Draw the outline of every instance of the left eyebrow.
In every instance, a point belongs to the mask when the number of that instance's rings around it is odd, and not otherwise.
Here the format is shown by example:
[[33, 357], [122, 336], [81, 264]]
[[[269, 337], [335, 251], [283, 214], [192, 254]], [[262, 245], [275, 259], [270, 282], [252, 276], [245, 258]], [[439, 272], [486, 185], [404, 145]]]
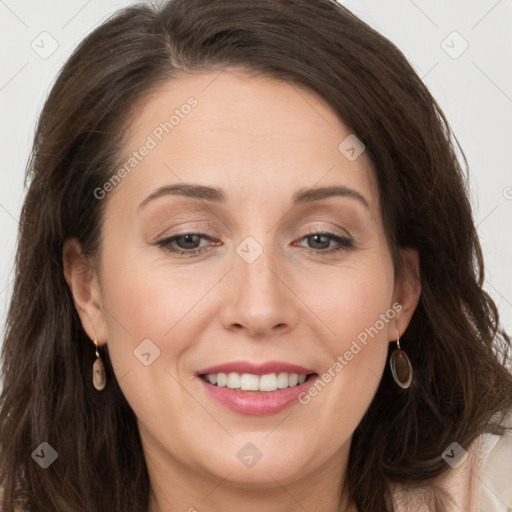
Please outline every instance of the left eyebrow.
[[312, 202], [336, 196], [347, 197], [355, 199], [369, 210], [370, 210], [369, 204], [365, 197], [362, 194], [355, 190], [345, 186], [330, 186], [326, 187], [306, 188], [301, 189], [295, 193], [292, 200], [292, 204], [295, 205]]
[[[226, 203], [226, 194], [220, 189], [202, 185], [182, 183], [160, 187], [151, 194], [139, 204], [138, 210], [151, 201], [163, 196], [170, 195], [179, 195], [199, 199], [221, 203]], [[356, 200], [370, 211], [369, 203], [362, 194], [355, 190], [345, 186], [339, 185], [335, 186], [306, 188], [299, 189], [292, 197], [292, 206], [309, 203], [336, 196], [352, 198]]]

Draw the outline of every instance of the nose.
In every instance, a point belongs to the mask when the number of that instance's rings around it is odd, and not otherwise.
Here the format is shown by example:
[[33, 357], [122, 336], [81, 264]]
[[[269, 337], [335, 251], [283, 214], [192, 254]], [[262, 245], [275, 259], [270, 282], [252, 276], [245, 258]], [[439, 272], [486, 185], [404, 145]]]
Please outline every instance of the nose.
[[287, 278], [287, 273], [283, 271], [284, 262], [278, 262], [270, 250], [264, 249], [262, 253], [253, 261], [249, 263], [236, 253], [233, 256], [233, 267], [225, 282], [226, 293], [221, 312], [221, 322], [227, 330], [245, 332], [252, 337], [267, 337], [286, 333], [293, 329], [298, 319], [298, 313], [297, 308], [300, 303], [295, 296], [292, 285]]

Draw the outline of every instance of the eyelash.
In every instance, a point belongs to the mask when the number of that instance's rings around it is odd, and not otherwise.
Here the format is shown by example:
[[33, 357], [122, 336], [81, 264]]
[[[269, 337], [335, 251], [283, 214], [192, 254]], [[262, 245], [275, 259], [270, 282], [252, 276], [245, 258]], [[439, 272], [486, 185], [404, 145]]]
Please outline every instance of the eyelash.
[[[354, 247], [353, 240], [332, 233], [320, 231], [308, 231], [300, 240], [317, 235], [326, 236], [339, 244], [339, 246], [331, 249], [317, 249], [302, 247], [302, 249], [311, 254], [330, 254], [338, 252], [342, 250], [349, 250]], [[191, 232], [182, 232], [158, 241], [156, 245], [171, 253], [180, 253], [181, 251], [180, 257], [184, 256], [189, 257], [197, 255], [208, 249], [208, 247], [199, 248], [187, 250], [183, 249], [173, 249], [169, 246], [178, 239], [187, 236], [198, 236], [202, 239], [207, 239], [211, 240], [211, 238], [204, 234]]]

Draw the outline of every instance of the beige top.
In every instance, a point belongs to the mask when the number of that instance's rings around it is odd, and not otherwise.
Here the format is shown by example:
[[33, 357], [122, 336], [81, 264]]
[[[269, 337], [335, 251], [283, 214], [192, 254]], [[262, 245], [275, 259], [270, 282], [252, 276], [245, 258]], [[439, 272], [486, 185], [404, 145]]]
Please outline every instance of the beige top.
[[[507, 430], [503, 436], [488, 434], [483, 434], [474, 441], [466, 453], [459, 445], [450, 445], [443, 453], [443, 457], [451, 467], [444, 473], [437, 477], [437, 481], [440, 487], [451, 495], [454, 503], [448, 503], [447, 512], [512, 512], [512, 430]], [[393, 495], [395, 502], [396, 512], [429, 512], [434, 509], [427, 493], [417, 489], [413, 490], [400, 486], [393, 486]], [[512, 410], [504, 423], [507, 427], [512, 427]]]

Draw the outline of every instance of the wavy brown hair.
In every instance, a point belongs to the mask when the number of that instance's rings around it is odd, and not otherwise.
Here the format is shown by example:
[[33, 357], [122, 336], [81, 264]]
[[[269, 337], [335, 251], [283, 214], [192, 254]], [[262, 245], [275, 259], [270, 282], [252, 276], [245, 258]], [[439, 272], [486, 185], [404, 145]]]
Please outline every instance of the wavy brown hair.
[[[401, 52], [391, 42], [333, 0], [171, 0], [161, 6], [139, 5], [121, 10], [86, 37], [63, 67], [41, 113], [26, 174], [27, 193], [21, 213], [13, 294], [8, 313], [2, 353], [3, 390], [0, 399], [0, 484], [4, 490], [2, 511], [12, 512], [16, 504], [32, 512], [147, 512], [149, 479], [135, 417], [114, 376], [107, 348], [101, 348], [111, 384], [99, 395], [90, 382], [95, 349], [82, 326], [63, 274], [62, 250], [65, 239], [77, 236], [86, 254], [95, 257], [101, 249], [101, 229], [105, 203], [92, 195], [115, 172], [123, 147], [124, 130], [137, 105], [163, 83], [184, 74], [235, 68], [304, 86], [326, 100], [346, 126], [364, 142], [378, 182], [383, 217], [397, 276], [404, 270], [398, 249], [412, 246], [420, 252], [421, 300], [401, 340], [416, 373], [410, 389], [400, 390], [386, 372], [371, 405], [353, 435], [345, 486], [361, 512], [393, 511], [390, 489], [392, 483], [425, 484], [448, 468], [439, 455], [454, 441], [467, 448], [479, 434], [496, 429], [512, 405], [512, 377], [507, 368], [510, 339], [501, 327], [496, 306], [483, 288], [484, 264], [468, 196], [467, 169], [457, 159], [453, 135], [443, 112]], [[44, 471], [30, 456], [44, 440], [58, 451], [58, 459]]]

